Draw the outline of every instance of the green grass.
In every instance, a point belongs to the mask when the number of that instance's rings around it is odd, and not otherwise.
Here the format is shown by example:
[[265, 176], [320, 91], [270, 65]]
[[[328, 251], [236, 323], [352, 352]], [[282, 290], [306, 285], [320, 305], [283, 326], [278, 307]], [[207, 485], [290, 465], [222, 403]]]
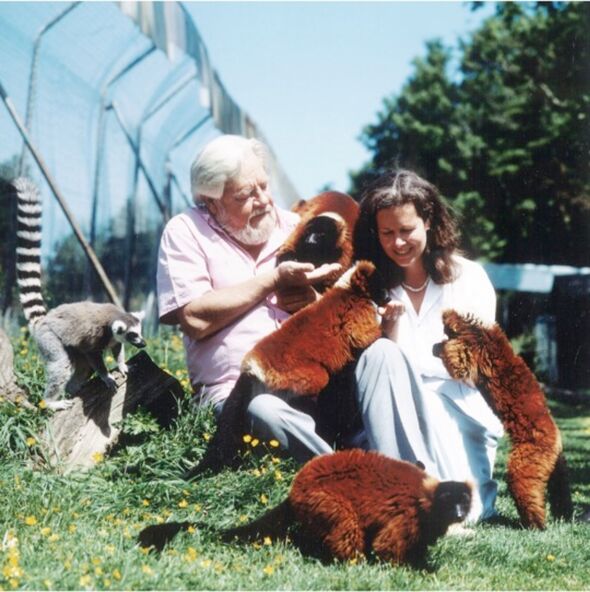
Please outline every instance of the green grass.
[[[234, 545], [220, 543], [209, 528], [181, 534], [160, 556], [144, 553], [135, 543], [137, 532], [149, 524], [171, 520], [190, 520], [223, 528], [257, 516], [285, 497], [296, 466], [292, 461], [280, 457], [268, 443], [259, 443], [245, 459], [244, 468], [187, 484], [177, 476], [199, 458], [214, 427], [212, 414], [194, 411], [187, 398], [180, 405], [181, 414], [172, 429], [159, 431], [153, 419], [141, 412], [126, 420], [124, 442], [90, 472], [64, 476], [40, 467], [37, 442], [48, 414], [17, 409], [5, 402], [0, 405], [0, 588], [33, 590], [56, 589], [154, 590], [181, 589], [343, 589], [366, 590], [407, 589], [523, 590], [590, 589], [590, 533], [588, 525], [551, 522], [545, 532], [532, 532], [504, 526], [477, 526], [471, 538], [445, 537], [429, 551], [429, 569], [420, 571], [377, 563], [337, 564], [326, 565], [303, 555], [289, 543]], [[590, 502], [590, 405], [553, 404], [553, 411], [563, 433], [577, 509]], [[18, 379], [30, 389], [32, 401], [38, 403], [42, 391], [43, 370], [24, 333], [14, 342]], [[188, 386], [181, 343], [177, 336], [168, 332], [149, 344], [149, 354]], [[516, 513], [503, 481], [506, 452], [505, 443], [500, 450], [497, 474], [500, 482], [499, 509], [503, 515], [516, 520]]]

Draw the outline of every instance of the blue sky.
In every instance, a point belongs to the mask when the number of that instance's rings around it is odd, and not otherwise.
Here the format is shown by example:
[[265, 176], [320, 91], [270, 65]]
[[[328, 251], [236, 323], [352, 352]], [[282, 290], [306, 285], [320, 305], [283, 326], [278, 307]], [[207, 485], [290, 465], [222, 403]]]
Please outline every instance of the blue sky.
[[437, 37], [455, 48], [459, 37], [467, 37], [492, 10], [491, 4], [473, 13], [463, 2], [186, 2], [187, 6], [208, 49], [210, 59], [231, 96], [256, 122], [266, 137], [292, 182], [304, 198], [313, 197], [327, 182], [341, 192], [348, 189], [348, 171], [358, 169], [370, 156], [357, 139], [364, 125], [374, 122], [384, 97], [399, 92], [412, 70], [412, 59], [425, 55], [425, 41]]

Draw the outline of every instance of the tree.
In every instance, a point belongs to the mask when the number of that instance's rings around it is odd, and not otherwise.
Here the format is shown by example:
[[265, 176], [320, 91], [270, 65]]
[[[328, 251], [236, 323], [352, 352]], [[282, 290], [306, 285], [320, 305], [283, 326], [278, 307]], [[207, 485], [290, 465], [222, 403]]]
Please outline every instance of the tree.
[[588, 34], [590, 7], [584, 3], [541, 3], [533, 5], [501, 3], [470, 39], [459, 44], [461, 56], [457, 76], [448, 77], [450, 51], [436, 41], [427, 44], [427, 58], [414, 60], [415, 71], [399, 95], [384, 100], [384, 109], [377, 116], [377, 123], [364, 129], [360, 139], [373, 154], [373, 159], [352, 177], [352, 192], [357, 196], [367, 180], [393, 163], [414, 169], [436, 184], [463, 217], [464, 246], [471, 254], [498, 261], [551, 263], [588, 264], [590, 257], [590, 181], [589, 168], [590, 129], [589, 124], [590, 82], [587, 66], [590, 61]]

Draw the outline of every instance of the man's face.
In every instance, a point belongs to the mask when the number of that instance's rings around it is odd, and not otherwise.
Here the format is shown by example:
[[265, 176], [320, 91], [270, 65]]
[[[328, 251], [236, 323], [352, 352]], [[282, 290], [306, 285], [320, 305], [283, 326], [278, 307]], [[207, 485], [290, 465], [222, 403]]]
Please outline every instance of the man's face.
[[233, 181], [227, 182], [221, 198], [208, 200], [207, 204], [210, 211], [221, 226], [239, 242], [248, 245], [259, 245], [265, 243], [269, 238], [276, 225], [276, 216], [268, 185], [269, 179], [261, 161], [255, 154], [251, 153], [244, 159], [239, 177]]

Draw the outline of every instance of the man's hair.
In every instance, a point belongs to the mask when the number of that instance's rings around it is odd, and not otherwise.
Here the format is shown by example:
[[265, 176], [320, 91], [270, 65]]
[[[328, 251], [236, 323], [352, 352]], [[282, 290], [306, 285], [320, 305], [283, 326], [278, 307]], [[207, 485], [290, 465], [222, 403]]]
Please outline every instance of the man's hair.
[[256, 155], [267, 169], [268, 150], [263, 143], [255, 139], [249, 139], [236, 135], [222, 135], [207, 144], [194, 160], [191, 166], [191, 192], [195, 203], [199, 203], [204, 198], [218, 199], [222, 196], [226, 182], [236, 179], [239, 175], [244, 158], [250, 153]]
[[384, 252], [379, 240], [377, 226], [377, 214], [381, 209], [409, 204], [413, 204], [419, 217], [426, 223], [430, 223], [430, 229], [427, 234], [427, 244], [423, 256], [426, 270], [435, 282], [439, 284], [450, 283], [455, 277], [456, 268], [452, 255], [458, 253], [459, 234], [453, 214], [436, 187], [410, 170], [393, 170], [382, 175], [364, 190], [361, 200], [359, 218], [355, 226], [354, 247], [355, 258], [371, 260], [384, 276], [388, 287], [392, 288], [400, 284], [403, 279], [403, 271]]

